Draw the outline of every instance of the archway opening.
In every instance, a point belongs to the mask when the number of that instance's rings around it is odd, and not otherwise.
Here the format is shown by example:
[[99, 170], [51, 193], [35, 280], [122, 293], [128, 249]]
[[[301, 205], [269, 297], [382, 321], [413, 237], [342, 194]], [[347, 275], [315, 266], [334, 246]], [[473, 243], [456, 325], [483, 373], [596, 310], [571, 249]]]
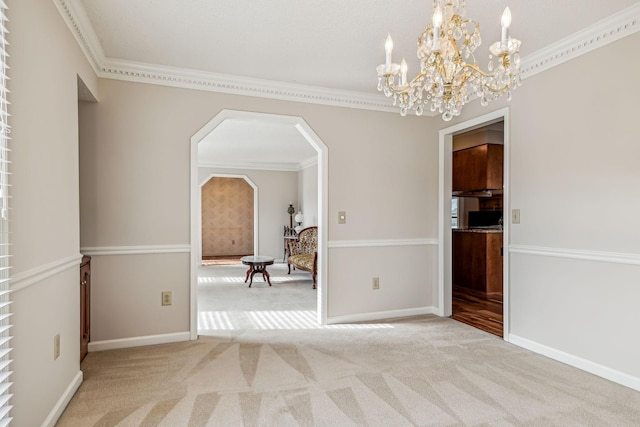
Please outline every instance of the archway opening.
[[[247, 176], [263, 174], [273, 169], [268, 163], [245, 165], [238, 164], [237, 159], [223, 159], [216, 165], [202, 161], [199, 155], [201, 144], [216, 130], [232, 128], [223, 124], [242, 122], [269, 122], [292, 129], [304, 143], [313, 150], [315, 161], [309, 165], [307, 161], [299, 167], [313, 171], [316, 190], [313, 194], [313, 203], [303, 203], [304, 196], [293, 196], [297, 210], [302, 206], [317, 206], [317, 212], [306, 212], [304, 226], [318, 225], [318, 244], [317, 291], [311, 289], [305, 290], [317, 295], [311, 321], [321, 324], [326, 324], [327, 260], [327, 165], [328, 155], [326, 146], [301, 117], [296, 117], [228, 110], [223, 110], [191, 138], [191, 245], [192, 249], [191, 262], [191, 339], [198, 338], [198, 271], [202, 258], [202, 211], [201, 186], [204, 182], [204, 175], [211, 172], [211, 168], [224, 168], [229, 174], [238, 173], [243, 168]], [[255, 199], [254, 254], [266, 253], [282, 265], [282, 239], [282, 225], [274, 226], [278, 221], [288, 225], [287, 207], [289, 200], [283, 204], [270, 199], [257, 180], [251, 177], [256, 186]], [[274, 204], [285, 213], [286, 221], [271, 218], [268, 211]], [[266, 141], [260, 141], [273, 150], [278, 150], [278, 143]], [[277, 252], [273, 248], [274, 234], [279, 241]], [[309, 313], [303, 313], [303, 323], [309, 321]], [[233, 277], [237, 281], [245, 277]], [[306, 221], [317, 221], [313, 225]], [[232, 152], [235, 147], [224, 152]], [[238, 152], [248, 152], [244, 149]]]
[[201, 187], [201, 217], [202, 265], [212, 265], [239, 264], [242, 256], [254, 255], [256, 246], [255, 241], [257, 222], [256, 210], [258, 197], [256, 185], [247, 177], [240, 177], [219, 174], [211, 176]]

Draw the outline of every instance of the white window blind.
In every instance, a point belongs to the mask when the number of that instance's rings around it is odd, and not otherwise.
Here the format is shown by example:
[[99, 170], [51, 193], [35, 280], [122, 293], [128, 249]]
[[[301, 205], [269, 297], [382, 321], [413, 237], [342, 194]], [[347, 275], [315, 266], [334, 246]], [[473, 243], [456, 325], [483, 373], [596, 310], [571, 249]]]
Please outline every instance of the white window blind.
[[10, 303], [9, 286], [10, 275], [9, 252], [8, 221], [9, 211], [8, 200], [9, 202], [8, 181], [9, 149], [8, 145], [10, 130], [8, 122], [7, 81], [7, 71], [6, 60], [8, 56], [7, 51], [6, 30], [6, 13], [7, 7], [4, 0], [0, 0], [0, 427], [8, 426], [11, 421], [10, 412], [11, 408], [10, 401], [11, 397], [10, 390], [12, 384], [10, 380], [11, 373], [10, 368], [11, 361], [10, 356], [11, 349], [10, 340], [10, 318], [11, 314], [9, 308]]

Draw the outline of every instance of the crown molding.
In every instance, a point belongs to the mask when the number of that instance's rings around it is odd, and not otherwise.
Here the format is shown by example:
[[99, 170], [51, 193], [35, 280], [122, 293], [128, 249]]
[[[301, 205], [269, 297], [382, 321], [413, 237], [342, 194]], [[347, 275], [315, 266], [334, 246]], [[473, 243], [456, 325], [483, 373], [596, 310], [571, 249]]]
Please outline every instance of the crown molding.
[[316, 156], [298, 163], [272, 162], [219, 162], [198, 162], [198, 168], [233, 169], [252, 170], [264, 170], [290, 172], [298, 172], [310, 167], [319, 164]]
[[633, 5], [555, 43], [537, 51], [522, 59], [522, 71], [523, 79], [527, 78], [570, 60], [640, 31], [640, 2]]
[[297, 172], [301, 170], [300, 165], [295, 163], [253, 162], [199, 162], [197, 167], [202, 168], [227, 169], [238, 170], [263, 170], [287, 172]]
[[398, 112], [387, 99], [376, 94], [371, 94], [295, 84], [216, 73], [185, 69], [122, 60], [108, 59], [104, 62], [98, 75], [103, 78], [130, 81], [222, 93], [325, 105], [388, 112]]
[[[397, 108], [393, 107], [389, 99], [382, 95], [332, 89], [287, 83], [191, 70], [106, 58], [93, 28], [79, 0], [53, 0], [56, 6], [97, 75], [102, 78], [136, 82], [264, 98], [367, 110], [398, 113]], [[527, 78], [627, 36], [640, 30], [640, 3], [637, 3], [541, 50], [535, 52], [522, 59], [523, 80]]]
[[319, 157], [315, 156], [308, 159], [302, 161], [299, 165], [299, 171], [306, 169], [310, 167], [318, 165], [318, 158]]
[[102, 65], [105, 61], [105, 56], [102, 47], [84, 8], [79, 2], [79, 0], [52, 0], [70, 30], [95, 73], [99, 75], [102, 69]]

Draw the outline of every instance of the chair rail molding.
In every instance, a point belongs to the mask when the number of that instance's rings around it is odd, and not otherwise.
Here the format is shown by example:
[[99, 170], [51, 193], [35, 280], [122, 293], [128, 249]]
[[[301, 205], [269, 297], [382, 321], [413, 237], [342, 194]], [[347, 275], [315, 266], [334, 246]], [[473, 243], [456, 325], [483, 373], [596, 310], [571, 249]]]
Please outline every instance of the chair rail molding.
[[29, 286], [36, 284], [68, 269], [79, 267], [82, 257], [81, 253], [77, 255], [74, 255], [45, 264], [23, 272], [17, 273], [11, 278], [10, 288], [12, 292], [17, 292]]
[[[390, 100], [378, 94], [364, 93], [285, 83], [260, 79], [249, 78], [146, 64], [106, 57], [94, 29], [79, 0], [52, 0], [98, 77], [104, 78], [241, 95], [349, 108], [397, 113], [397, 108], [393, 107]], [[522, 65], [524, 79], [617, 40], [640, 30], [640, 2], [627, 8], [593, 25], [523, 58]], [[434, 112], [424, 116], [435, 116]]]
[[108, 255], [126, 255], [149, 254], [174, 253], [187, 253], [191, 252], [191, 244], [178, 244], [176, 245], [156, 245], [134, 246], [115, 246], [93, 247], [81, 247], [80, 250], [82, 254], [91, 256]]
[[434, 238], [427, 238], [423, 239], [382, 239], [360, 240], [333, 240], [328, 242], [328, 248], [351, 248], [374, 247], [406, 246], [415, 246], [438, 245], [439, 243], [438, 239]]
[[509, 252], [513, 254], [521, 254], [571, 259], [592, 261], [623, 264], [640, 265], [640, 254], [597, 251], [574, 249], [533, 246], [519, 245], [509, 245]]

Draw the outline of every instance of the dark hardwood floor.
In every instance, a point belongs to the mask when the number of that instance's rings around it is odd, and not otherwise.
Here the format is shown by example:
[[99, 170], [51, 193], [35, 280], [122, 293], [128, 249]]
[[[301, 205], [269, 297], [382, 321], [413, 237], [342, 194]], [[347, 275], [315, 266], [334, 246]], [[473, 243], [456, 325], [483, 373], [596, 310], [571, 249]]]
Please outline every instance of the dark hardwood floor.
[[461, 287], [453, 287], [452, 310], [453, 313], [452, 318], [503, 338], [503, 293], [485, 293]]

